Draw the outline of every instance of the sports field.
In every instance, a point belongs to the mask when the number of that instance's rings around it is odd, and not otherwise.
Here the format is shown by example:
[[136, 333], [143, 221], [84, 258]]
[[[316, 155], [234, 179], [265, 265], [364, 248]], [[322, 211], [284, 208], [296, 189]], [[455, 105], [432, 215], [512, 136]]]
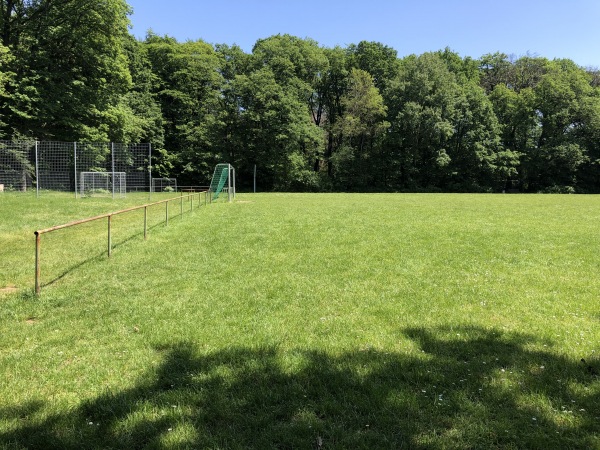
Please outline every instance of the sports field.
[[101, 222], [42, 236], [42, 295], [34, 297], [34, 230], [146, 202], [147, 198], [129, 195], [125, 200], [75, 199], [66, 196], [5, 193], [0, 194], [0, 383], [0, 448], [276, 448], [280, 449], [385, 448], [479, 448], [600, 449], [600, 196], [544, 195], [358, 194], [241, 194], [234, 203], [204, 205], [180, 216], [176, 205], [166, 227], [163, 209], [151, 213], [149, 239], [143, 241], [141, 212], [120, 216], [113, 221], [113, 256], [106, 258], [106, 224]]

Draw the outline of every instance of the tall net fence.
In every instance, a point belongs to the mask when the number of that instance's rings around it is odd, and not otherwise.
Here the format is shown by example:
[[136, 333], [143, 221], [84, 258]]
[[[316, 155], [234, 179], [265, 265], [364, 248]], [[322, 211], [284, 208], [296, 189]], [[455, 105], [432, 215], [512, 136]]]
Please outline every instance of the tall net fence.
[[94, 143], [75, 143], [44, 141], [40, 142], [28, 142], [0, 141], [0, 185], [5, 190], [25, 191], [34, 187], [38, 192], [42, 190], [65, 191], [80, 193], [80, 173], [85, 172], [125, 172], [128, 191], [149, 191], [151, 183], [151, 144]]
[[8, 190], [25, 191], [31, 187], [35, 176], [36, 165], [35, 164], [35, 143], [29, 142], [14, 142], [0, 141], [0, 184], [2, 190]]

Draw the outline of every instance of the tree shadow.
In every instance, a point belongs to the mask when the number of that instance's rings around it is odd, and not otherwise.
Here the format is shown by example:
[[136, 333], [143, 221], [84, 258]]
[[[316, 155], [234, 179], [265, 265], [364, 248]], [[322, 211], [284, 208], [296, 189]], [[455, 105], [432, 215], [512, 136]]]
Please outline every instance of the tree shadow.
[[[187, 342], [155, 349], [162, 357], [162, 363], [144, 376], [134, 388], [107, 393], [85, 403], [76, 409], [39, 420], [21, 420], [15, 428], [0, 435], [0, 442], [20, 448], [258, 448], [262, 449], [323, 448], [596, 448], [600, 441], [600, 381], [580, 364], [549, 352], [529, 349], [533, 337], [473, 327], [457, 328], [416, 328], [404, 330], [418, 349], [405, 353], [392, 353], [372, 349], [333, 355], [317, 351], [283, 350], [276, 348], [235, 348], [205, 355], [193, 343]], [[20, 411], [5, 410], [5, 415], [18, 415]]]
[[[46, 282], [40, 283], [42, 288], [56, 284], [70, 274], [79, 269], [89, 264], [104, 260], [107, 258], [107, 250], [96, 251], [89, 255], [84, 259], [80, 261], [72, 263], [52, 279]], [[132, 241], [143, 241], [143, 232], [136, 232], [116, 240], [112, 242], [112, 252]], [[148, 233], [154, 229], [160, 227], [164, 227], [164, 221], [147, 227], [147, 231]]]

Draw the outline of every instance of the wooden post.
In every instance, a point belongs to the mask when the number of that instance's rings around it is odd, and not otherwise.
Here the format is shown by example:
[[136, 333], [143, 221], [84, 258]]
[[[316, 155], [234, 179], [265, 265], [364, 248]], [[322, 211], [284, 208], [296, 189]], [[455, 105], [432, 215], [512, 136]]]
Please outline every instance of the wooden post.
[[111, 241], [111, 220], [112, 216], [110, 215], [109, 214], [107, 218], [108, 228], [108, 257], [112, 256], [111, 255], [111, 246], [112, 248]]
[[36, 230], [35, 234], [36, 238], [35, 259], [35, 293], [39, 296], [41, 291], [40, 278], [41, 274], [40, 261], [40, 251], [41, 239], [40, 235]]

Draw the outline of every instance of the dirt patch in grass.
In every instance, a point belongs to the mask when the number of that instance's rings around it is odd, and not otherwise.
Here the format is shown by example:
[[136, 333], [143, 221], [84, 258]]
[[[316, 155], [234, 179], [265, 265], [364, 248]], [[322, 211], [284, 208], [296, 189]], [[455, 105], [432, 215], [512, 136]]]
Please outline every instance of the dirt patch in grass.
[[12, 285], [7, 285], [9, 286], [1, 287], [0, 290], [0, 294], [6, 294], [13, 293], [18, 291], [18, 289], [16, 286]]

